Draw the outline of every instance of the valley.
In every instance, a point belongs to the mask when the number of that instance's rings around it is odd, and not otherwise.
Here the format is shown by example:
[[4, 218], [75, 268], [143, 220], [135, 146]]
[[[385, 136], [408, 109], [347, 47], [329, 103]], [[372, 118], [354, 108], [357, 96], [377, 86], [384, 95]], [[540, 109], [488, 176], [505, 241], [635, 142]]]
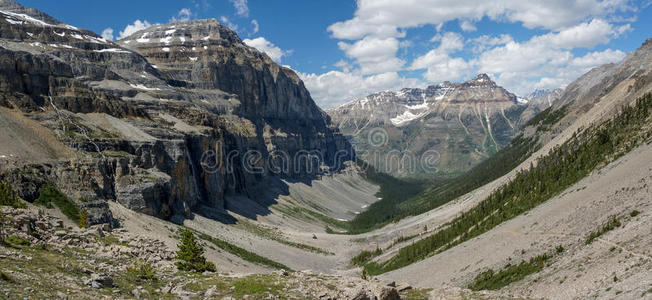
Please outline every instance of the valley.
[[540, 90], [521, 98], [495, 82], [495, 77], [482, 73], [469, 80], [378, 92], [323, 111], [313, 99], [302, 74], [245, 42], [240, 33], [217, 19], [177, 20], [137, 30], [115, 42], [9, 0], [0, 0], [0, 297], [8, 299], [492, 299], [632, 299], [652, 297], [652, 101], [652, 38], [618, 62], [594, 68], [562, 88]]

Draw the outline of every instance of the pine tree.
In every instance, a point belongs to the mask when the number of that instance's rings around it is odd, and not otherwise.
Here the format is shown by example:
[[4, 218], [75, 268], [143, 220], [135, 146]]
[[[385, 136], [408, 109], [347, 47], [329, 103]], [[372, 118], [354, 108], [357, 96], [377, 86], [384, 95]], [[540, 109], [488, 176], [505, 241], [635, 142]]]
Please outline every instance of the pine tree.
[[204, 251], [203, 247], [198, 243], [197, 243], [193, 234], [189, 229], [185, 229], [182, 234], [182, 240], [178, 245], [178, 249], [176, 258], [182, 261], [175, 263], [180, 270], [201, 272], [209, 271], [216, 272], [216, 267], [212, 262], [208, 262], [203, 255]]

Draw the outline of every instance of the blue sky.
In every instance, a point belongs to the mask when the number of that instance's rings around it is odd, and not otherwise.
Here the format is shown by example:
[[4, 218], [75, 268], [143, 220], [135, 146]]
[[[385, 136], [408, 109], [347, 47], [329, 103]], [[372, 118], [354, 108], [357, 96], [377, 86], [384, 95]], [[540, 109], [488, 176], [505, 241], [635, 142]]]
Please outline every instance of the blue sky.
[[115, 38], [151, 24], [166, 23], [176, 19], [216, 18], [236, 31], [246, 43], [267, 53], [280, 64], [287, 65], [298, 72], [318, 104], [324, 108], [332, 107], [376, 91], [430, 85], [446, 80], [455, 81], [466, 80], [481, 72], [487, 73], [499, 84], [520, 95], [525, 95], [535, 89], [562, 87], [595, 66], [621, 60], [627, 52], [635, 50], [646, 39], [652, 37], [652, 7], [650, 0], [553, 0], [541, 1], [507, 0], [482, 1], [468, 0], [362, 0], [356, 1], [308, 0], [303, 1], [287, 0], [115, 0], [111, 1], [47, 0], [17, 0], [23, 5], [37, 8], [64, 22]]

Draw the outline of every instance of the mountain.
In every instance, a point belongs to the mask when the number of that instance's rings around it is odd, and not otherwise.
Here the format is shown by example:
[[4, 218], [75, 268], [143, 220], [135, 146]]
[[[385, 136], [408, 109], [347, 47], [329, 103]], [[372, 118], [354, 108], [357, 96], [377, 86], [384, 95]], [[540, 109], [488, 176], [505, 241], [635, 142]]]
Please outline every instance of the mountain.
[[5, 125], [0, 137], [0, 152], [3, 161], [0, 179], [11, 184], [22, 199], [32, 202], [38, 198], [40, 188], [54, 186], [73, 199], [82, 199], [81, 205], [89, 211], [91, 224], [110, 222], [111, 217], [105, 201], [116, 201], [131, 209], [162, 218], [184, 218], [195, 212], [211, 215], [224, 213], [229, 196], [243, 195], [265, 204], [280, 179], [307, 180], [344, 168], [346, 162], [355, 159], [351, 146], [312, 99], [298, 76], [290, 69], [277, 65], [266, 55], [244, 44], [236, 33], [214, 20], [193, 21], [154, 26], [116, 43], [104, 39], [92, 32], [62, 23], [43, 13], [8, 0], [0, 0], [0, 123]]
[[[583, 298], [589, 295], [599, 298], [638, 298], [649, 294], [646, 281], [640, 273], [651, 266], [647, 258], [634, 268], [622, 265], [623, 259], [613, 253], [647, 253], [651, 246], [635, 237], [644, 236], [652, 223], [649, 212], [652, 159], [652, 39], [648, 39], [639, 49], [627, 55], [623, 61], [592, 69], [569, 85], [552, 105], [529, 121], [522, 129], [522, 136], [468, 173], [452, 181], [431, 186], [418, 196], [396, 205], [391, 215], [399, 217], [384, 222], [401, 229], [401, 238], [379, 244], [383, 252], [364, 266], [370, 275], [379, 274], [381, 279], [402, 279], [418, 287], [450, 285], [478, 290], [490, 289], [524, 298]], [[576, 262], [590, 256], [578, 270]], [[441, 271], [432, 276], [422, 276], [434, 269]], [[407, 224], [415, 224], [411, 230], [406, 230]], [[553, 284], [561, 289], [549, 289]]]
[[509, 143], [518, 134], [520, 127], [528, 120], [521, 117], [527, 107], [527, 101], [499, 86], [485, 74], [481, 74], [473, 79], [462, 83], [454, 83], [446, 82], [423, 89], [415, 88], [407, 88], [397, 92], [389, 91], [372, 94], [327, 111], [333, 121], [345, 135], [349, 137], [359, 157], [369, 162], [380, 171], [402, 177], [422, 177], [428, 175], [452, 176], [467, 171]]

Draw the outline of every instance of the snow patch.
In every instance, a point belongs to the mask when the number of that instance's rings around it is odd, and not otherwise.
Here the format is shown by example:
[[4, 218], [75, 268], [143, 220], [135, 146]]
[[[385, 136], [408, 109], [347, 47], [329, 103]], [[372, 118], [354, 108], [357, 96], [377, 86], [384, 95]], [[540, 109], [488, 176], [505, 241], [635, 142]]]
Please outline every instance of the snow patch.
[[142, 84], [130, 84], [131, 87], [143, 90], [152, 91], [158, 91], [162, 89], [156, 88], [151, 88], [146, 86]]
[[166, 52], [170, 52], [170, 48], [166, 47], [165, 47], [161, 49], [163, 50], [162, 51]]
[[197, 61], [198, 59], [198, 57], [190, 57], [188, 58], [192, 61]]
[[416, 115], [411, 112], [408, 110], [394, 118], [391, 118], [390, 121], [396, 126], [398, 126], [407, 122], [411, 121], [420, 117], [420, 115]]
[[167, 44], [165, 45], [170, 44], [172, 37], [167, 37], [166, 38], [162, 38], [161, 37], [160, 42]]
[[116, 48], [106, 48], [108, 49], [94, 50], [94, 52], [104, 53], [106, 52], [117, 53], [128, 53], [130, 52], [122, 49]]
[[366, 98], [361, 99], [359, 103], [360, 104], [362, 109], [364, 109], [366, 104], [369, 102], [368, 98], [364, 97]]
[[166, 36], [167, 35], [171, 35], [175, 33], [176, 31], [176, 29], [173, 29], [165, 31]]
[[61, 37], [63, 37], [67, 34], [65, 32], [59, 33], [55, 31], [53, 31], [53, 33]]
[[1, 11], [0, 9], [0, 13], [13, 17], [15, 19], [22, 19], [22, 21], [41, 26], [45, 26], [54, 27], [55, 25], [50, 24], [38, 19], [32, 17], [28, 15], [24, 14], [15, 13], [6, 11]]
[[25, 22], [21, 21], [15, 20], [14, 19], [6, 18], [5, 20], [10, 23], [16, 25], [21, 25]]

